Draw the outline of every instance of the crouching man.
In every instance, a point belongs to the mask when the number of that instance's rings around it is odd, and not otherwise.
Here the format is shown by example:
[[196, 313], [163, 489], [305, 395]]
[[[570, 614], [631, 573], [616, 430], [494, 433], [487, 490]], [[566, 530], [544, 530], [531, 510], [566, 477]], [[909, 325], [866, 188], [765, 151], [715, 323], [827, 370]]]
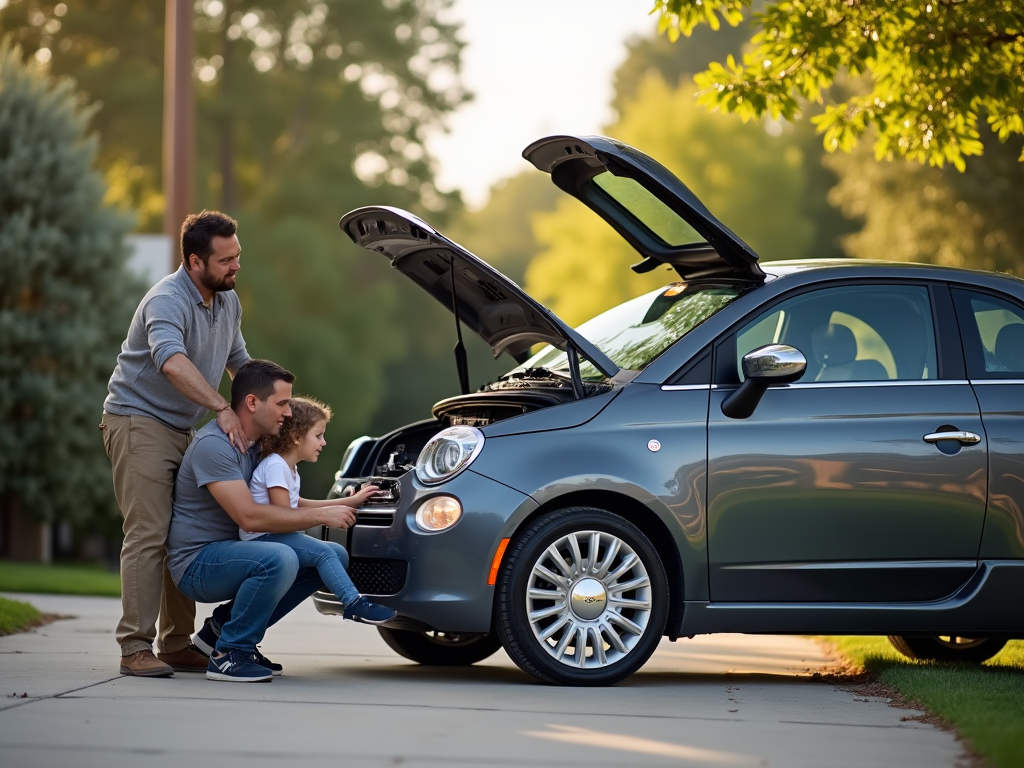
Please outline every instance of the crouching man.
[[228, 437], [212, 421], [199, 430], [184, 455], [176, 482], [167, 546], [169, 571], [180, 592], [198, 602], [234, 601], [218, 607], [196, 637], [212, 652], [206, 674], [208, 679], [237, 682], [262, 682], [281, 672], [281, 666], [260, 655], [256, 647], [268, 629], [323, 585], [315, 568], [300, 568], [295, 550], [282, 543], [238, 540], [238, 529], [284, 533], [299, 531], [318, 525], [347, 528], [355, 522], [354, 509], [343, 505], [292, 508], [254, 503], [248, 486], [260, 454], [255, 442], [264, 436], [278, 434], [285, 419], [290, 416], [291, 385], [295, 376], [280, 366], [267, 360], [252, 360], [239, 367], [232, 382], [231, 404], [250, 447], [243, 453], [233, 448]]

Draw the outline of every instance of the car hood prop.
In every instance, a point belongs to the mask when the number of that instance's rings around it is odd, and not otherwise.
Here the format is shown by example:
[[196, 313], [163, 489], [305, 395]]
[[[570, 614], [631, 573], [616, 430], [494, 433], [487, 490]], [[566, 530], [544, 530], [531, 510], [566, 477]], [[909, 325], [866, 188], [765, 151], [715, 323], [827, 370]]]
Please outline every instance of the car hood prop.
[[[353, 210], [342, 217], [338, 225], [356, 245], [386, 255], [392, 265], [454, 313], [457, 324], [461, 323], [481, 337], [491, 348], [496, 358], [506, 352], [520, 365], [529, 358], [531, 346], [545, 342], [569, 353], [570, 363], [575, 356], [572, 349], [611, 379], [620, 369], [604, 353], [525, 292], [511, 280], [466, 249], [445, 237], [415, 215], [401, 209], [383, 206], [371, 206]], [[461, 385], [468, 390], [468, 372], [461, 340], [461, 326], [457, 325], [456, 357]], [[574, 393], [582, 397], [583, 388], [578, 362], [572, 371]]]
[[599, 136], [555, 135], [538, 140], [523, 150], [523, 157], [539, 169], [550, 174], [558, 187], [577, 198], [603, 218], [644, 258], [632, 268], [637, 272], [648, 272], [663, 264], [671, 265], [685, 281], [713, 278], [763, 283], [765, 275], [758, 265], [758, 256], [751, 248], [716, 218], [686, 186], [666, 168], [636, 149], [613, 139]]

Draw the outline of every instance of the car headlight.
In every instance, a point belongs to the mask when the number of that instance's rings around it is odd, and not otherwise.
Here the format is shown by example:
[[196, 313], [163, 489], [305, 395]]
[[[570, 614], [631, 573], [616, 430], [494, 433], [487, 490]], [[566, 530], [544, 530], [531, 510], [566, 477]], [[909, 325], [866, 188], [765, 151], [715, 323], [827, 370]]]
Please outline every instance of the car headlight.
[[415, 466], [415, 473], [418, 480], [426, 485], [435, 485], [449, 480], [465, 469], [477, 456], [484, 444], [484, 434], [474, 427], [460, 426], [444, 429], [428, 441], [420, 453]]
[[430, 532], [442, 531], [452, 527], [462, 517], [462, 508], [460, 503], [456, 498], [449, 496], [437, 496], [426, 500], [418, 509], [415, 516], [416, 523], [422, 530]]

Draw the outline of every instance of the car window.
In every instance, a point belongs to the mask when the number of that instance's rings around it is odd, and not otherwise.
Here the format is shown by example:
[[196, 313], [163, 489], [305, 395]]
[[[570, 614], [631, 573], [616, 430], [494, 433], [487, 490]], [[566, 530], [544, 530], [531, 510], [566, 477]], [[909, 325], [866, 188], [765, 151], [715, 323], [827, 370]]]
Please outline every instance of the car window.
[[638, 182], [630, 178], [616, 176], [608, 172], [603, 172], [594, 177], [592, 183], [625, 209], [666, 244], [672, 246], [692, 245], [706, 242], [705, 238], [698, 234], [694, 228]]
[[[741, 295], [745, 289], [731, 285], [719, 286], [713, 285], [695, 286], [684, 283], [676, 283], [635, 298], [609, 310], [579, 326], [576, 330], [608, 356], [616, 365], [625, 370], [642, 370], [664, 351], [689, 332]], [[537, 368], [545, 368], [554, 371], [568, 371], [566, 352], [547, 345], [514, 372]], [[586, 379], [600, 380], [604, 375], [588, 362], [581, 361], [581, 376]]]
[[986, 294], [957, 290], [960, 309], [966, 307], [969, 311], [960, 313], [962, 323], [965, 319], [962, 315], [966, 314], [971, 327], [964, 333], [970, 378], [1024, 378], [1024, 310], [1011, 303]]
[[848, 286], [811, 291], [782, 302], [745, 325], [737, 334], [736, 357], [737, 372], [742, 381], [742, 357], [753, 349], [772, 343], [788, 344], [800, 350], [807, 359], [807, 369], [800, 382], [917, 380], [937, 378], [936, 349], [932, 317], [927, 288], [917, 286]]

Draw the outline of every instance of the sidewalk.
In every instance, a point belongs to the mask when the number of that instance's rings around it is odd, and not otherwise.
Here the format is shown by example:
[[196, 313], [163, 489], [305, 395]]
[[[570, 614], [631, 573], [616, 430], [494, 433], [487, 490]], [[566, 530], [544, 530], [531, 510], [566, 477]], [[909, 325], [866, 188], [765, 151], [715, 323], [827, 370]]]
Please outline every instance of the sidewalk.
[[[6, 768], [73, 765], [77, 768], [132, 766], [246, 766], [290, 763], [296, 766], [577, 766], [747, 766], [953, 768], [962, 753], [954, 737], [933, 727], [900, 719], [910, 714], [877, 700], [865, 701], [807, 676], [830, 662], [814, 642], [800, 638], [721, 635], [663, 644], [642, 671], [620, 685], [599, 690], [541, 686], [516, 668], [502, 651], [475, 667], [456, 669], [425, 668], [403, 660], [388, 649], [373, 629], [321, 615], [307, 602], [269, 633], [261, 649], [286, 670], [270, 684], [232, 684], [207, 681], [202, 675], [179, 673], [169, 679], [126, 678], [117, 674], [117, 654], [112, 631], [120, 612], [117, 599], [34, 595], [7, 595], [33, 603], [43, 612], [75, 615], [32, 632], [0, 638], [0, 763]], [[202, 617], [213, 606], [200, 606]]]

